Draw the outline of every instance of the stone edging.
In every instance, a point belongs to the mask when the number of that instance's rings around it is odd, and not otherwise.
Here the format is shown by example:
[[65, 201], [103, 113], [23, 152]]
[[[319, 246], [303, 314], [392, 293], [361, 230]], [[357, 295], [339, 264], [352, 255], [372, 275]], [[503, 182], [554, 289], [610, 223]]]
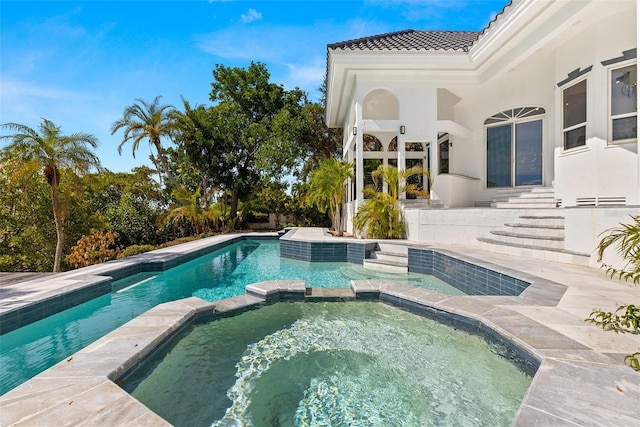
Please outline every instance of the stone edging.
[[[0, 425], [43, 425], [55, 419], [57, 424], [124, 425], [170, 425], [115, 384], [154, 352], [162, 343], [193, 322], [227, 316], [273, 302], [295, 300], [378, 300], [472, 330], [490, 339], [511, 343], [518, 356], [538, 369], [513, 422], [514, 426], [543, 425], [640, 425], [637, 403], [640, 399], [640, 386], [636, 373], [605, 355], [592, 350], [510, 309], [513, 305], [554, 305], [560, 299], [548, 294], [536, 282], [520, 296], [452, 296], [425, 289], [383, 280], [354, 280], [350, 289], [306, 289], [304, 281], [290, 281], [278, 280], [248, 285], [246, 294], [210, 303], [194, 297], [162, 304], [148, 311], [61, 362], [0, 397]], [[557, 288], [554, 293], [562, 295], [561, 289]]]

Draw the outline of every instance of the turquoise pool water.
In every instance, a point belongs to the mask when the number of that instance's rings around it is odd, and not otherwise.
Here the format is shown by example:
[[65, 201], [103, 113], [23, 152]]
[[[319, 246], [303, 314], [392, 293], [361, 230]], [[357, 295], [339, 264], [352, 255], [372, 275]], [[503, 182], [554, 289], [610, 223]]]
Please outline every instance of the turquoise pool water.
[[379, 303], [361, 302], [336, 303], [280, 303], [194, 327], [161, 358], [140, 369], [124, 386], [135, 398], [176, 426], [430, 426], [509, 426], [532, 379], [503, 357], [497, 355], [485, 340], [405, 311]]
[[213, 301], [243, 294], [246, 285], [260, 281], [278, 279], [306, 279], [309, 287], [337, 287], [349, 285], [349, 280], [373, 277], [384, 277], [453, 294], [461, 294], [458, 290], [433, 277], [417, 274], [380, 274], [364, 270], [361, 266], [348, 263], [311, 263], [279, 258], [279, 241], [262, 240], [258, 241], [245, 240], [234, 244], [171, 269], [164, 272], [139, 274], [113, 283], [113, 292], [0, 336], [0, 394], [3, 394], [151, 308], [161, 303], [194, 296]]

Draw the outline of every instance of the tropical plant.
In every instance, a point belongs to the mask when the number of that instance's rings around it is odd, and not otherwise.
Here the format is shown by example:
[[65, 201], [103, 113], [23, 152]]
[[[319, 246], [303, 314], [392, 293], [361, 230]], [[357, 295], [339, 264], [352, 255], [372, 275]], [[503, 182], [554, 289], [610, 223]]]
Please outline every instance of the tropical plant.
[[366, 238], [393, 239], [400, 239], [405, 237], [406, 231], [406, 226], [403, 219], [400, 205], [390, 194], [377, 191], [370, 187], [366, 187], [363, 191], [364, 195], [368, 198], [359, 208], [354, 218], [354, 227], [361, 232], [365, 231]]
[[133, 245], [126, 248], [117, 254], [116, 259], [120, 259], [139, 254], [155, 250], [157, 246], [151, 245]]
[[112, 231], [98, 231], [91, 234], [83, 236], [71, 250], [67, 258], [72, 265], [76, 268], [88, 266], [104, 262], [114, 258], [118, 253], [121, 248], [116, 245], [117, 233]]
[[0, 151], [0, 163], [5, 164], [15, 163], [18, 175], [26, 170], [42, 170], [51, 193], [51, 199], [57, 239], [53, 267], [54, 272], [59, 272], [63, 253], [65, 234], [63, 223], [67, 214], [64, 201], [60, 194], [60, 185], [63, 171], [72, 177], [87, 173], [92, 167], [99, 168], [101, 163], [92, 150], [98, 146], [98, 142], [94, 135], [86, 133], [76, 133], [69, 135], [62, 135], [60, 128], [45, 118], [36, 130], [24, 125], [16, 123], [6, 123], [1, 126], [11, 130], [14, 134], [1, 136], [0, 139], [11, 139], [11, 143]]
[[[367, 199], [359, 208], [354, 218], [354, 226], [360, 233], [364, 231], [367, 238], [395, 239], [405, 238], [406, 227], [399, 202], [399, 195], [403, 193], [410, 195], [418, 195], [427, 196], [426, 190], [419, 188], [417, 184], [409, 182], [413, 176], [426, 175], [429, 180], [429, 171], [421, 168], [412, 168], [402, 171], [392, 165], [381, 165], [371, 173], [374, 182], [374, 186], [368, 186], [363, 189], [363, 196]], [[386, 183], [387, 191], [378, 191], [382, 183]]]
[[175, 206], [170, 209], [167, 215], [166, 220], [172, 223], [174, 227], [178, 226], [180, 223], [185, 222], [191, 226], [196, 234], [200, 234], [202, 230], [201, 225], [204, 218], [203, 212], [204, 212], [199, 202], [200, 195], [200, 191], [199, 187], [194, 193], [189, 192], [189, 190], [183, 187], [181, 187], [174, 190], [172, 195], [177, 202]]
[[135, 103], [125, 108], [122, 119], [115, 121], [112, 126], [111, 135], [115, 134], [119, 129], [124, 129], [123, 141], [118, 146], [118, 153], [121, 154], [123, 145], [128, 142], [132, 142], [132, 153], [134, 157], [141, 141], [146, 138], [155, 149], [163, 169], [163, 171], [174, 188], [177, 187], [176, 182], [170, 170], [164, 148], [161, 141], [164, 138], [171, 138], [176, 128], [175, 119], [176, 111], [174, 107], [170, 105], [160, 105], [160, 100], [161, 96], [156, 96], [153, 101], [149, 103], [141, 99], [136, 98]]
[[[605, 264], [601, 265], [613, 279], [617, 275], [620, 280], [631, 281], [636, 284], [640, 284], [640, 216], [631, 215], [633, 223], [629, 224], [620, 224], [620, 227], [615, 227], [607, 230], [601, 234], [602, 238], [597, 247], [599, 261], [603, 260], [604, 252], [613, 245], [620, 256], [627, 262], [626, 266], [620, 269]], [[640, 334], [640, 307], [633, 304], [622, 304], [613, 312], [608, 312], [598, 309], [594, 309], [585, 321], [600, 326], [605, 330], [612, 330], [616, 332]], [[624, 360], [633, 370], [640, 371], [640, 351], [626, 356]]]
[[636, 284], [640, 283], [640, 215], [635, 216], [631, 214], [632, 224], [620, 224], [620, 227], [615, 227], [605, 231], [601, 236], [606, 234], [599, 243], [597, 249], [599, 263], [603, 260], [605, 250], [611, 246], [615, 247], [617, 251], [627, 263], [625, 267], [618, 269], [610, 265], [603, 264], [602, 267], [606, 268], [607, 272], [611, 277], [618, 276], [619, 279], [627, 280], [631, 280]]
[[329, 212], [333, 225], [333, 229], [339, 236], [343, 235], [343, 227], [342, 222], [341, 207], [343, 199], [346, 193], [345, 181], [349, 178], [353, 178], [353, 163], [341, 161], [333, 156], [319, 161], [319, 168], [311, 172], [309, 176], [309, 185], [306, 199], [308, 204], [316, 206], [320, 212]]

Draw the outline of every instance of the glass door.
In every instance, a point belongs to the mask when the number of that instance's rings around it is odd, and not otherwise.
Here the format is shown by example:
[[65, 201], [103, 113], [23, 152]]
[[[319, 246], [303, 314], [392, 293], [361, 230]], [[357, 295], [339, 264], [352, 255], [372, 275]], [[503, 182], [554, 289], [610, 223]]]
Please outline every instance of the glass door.
[[487, 188], [502, 187], [507, 187], [512, 185], [512, 139], [511, 141], [512, 127], [511, 123], [506, 125], [496, 126], [487, 128], [487, 167], [486, 176]]
[[543, 132], [542, 119], [533, 121], [521, 122], [495, 126], [487, 128], [487, 158], [486, 162], [487, 168], [486, 174], [487, 188], [538, 185], [542, 185], [542, 140]]
[[543, 132], [542, 125], [542, 120], [526, 122], [516, 124], [515, 134], [515, 186], [534, 185], [542, 185], [542, 136]]

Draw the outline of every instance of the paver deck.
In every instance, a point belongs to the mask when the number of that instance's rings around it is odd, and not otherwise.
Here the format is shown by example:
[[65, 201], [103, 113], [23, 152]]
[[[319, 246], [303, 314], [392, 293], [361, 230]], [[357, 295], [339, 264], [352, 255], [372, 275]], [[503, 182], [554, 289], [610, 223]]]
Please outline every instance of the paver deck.
[[[380, 281], [355, 281], [352, 286], [352, 295], [375, 295], [382, 300], [404, 307], [421, 309], [450, 316], [462, 316], [514, 343], [541, 362], [537, 372], [514, 421], [514, 425], [602, 426], [607, 425], [640, 426], [640, 374], [621, 363], [625, 355], [640, 350], [640, 335], [608, 333], [583, 321], [595, 307], [613, 311], [621, 303], [640, 304], [640, 287], [609, 279], [603, 271], [583, 267], [532, 260], [487, 252], [474, 247], [437, 245], [432, 249], [461, 254], [501, 269], [515, 270], [538, 278], [520, 297], [480, 296], [449, 296], [425, 289]], [[278, 281], [252, 285], [251, 293], [211, 304], [195, 298], [162, 304], [130, 322], [0, 398], [0, 425], [42, 425], [43, 420], [59, 419], [69, 424], [85, 421], [113, 425], [162, 425], [164, 421], [111, 382], [141, 359], [151, 347], [200, 312], [220, 313], [258, 305], [282, 293], [317, 299], [323, 297], [323, 291], [305, 290], [302, 283]], [[81, 280], [84, 275], [94, 276], [100, 272], [89, 270], [29, 281], [22, 288], [18, 285], [2, 286], [0, 290], [12, 290], [10, 300], [0, 299], [0, 310], [19, 304], [27, 304], [43, 292], [52, 293], [63, 290], [74, 280]], [[310, 241], [338, 241], [342, 239], [329, 236], [322, 229], [310, 228], [297, 230], [286, 237]], [[175, 251], [191, 250], [202, 245], [223, 241], [225, 237], [219, 236], [190, 246], [167, 248]], [[339, 295], [329, 292], [327, 298], [350, 299], [345, 291]]]

